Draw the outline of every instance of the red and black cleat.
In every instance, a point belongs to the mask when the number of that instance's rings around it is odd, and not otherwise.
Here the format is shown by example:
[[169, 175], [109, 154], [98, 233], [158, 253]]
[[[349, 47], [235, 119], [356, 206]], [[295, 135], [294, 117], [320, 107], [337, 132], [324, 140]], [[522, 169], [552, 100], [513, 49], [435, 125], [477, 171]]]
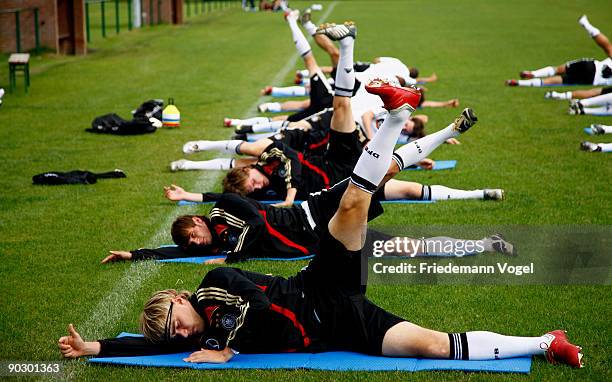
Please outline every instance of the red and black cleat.
[[229, 118], [224, 118], [224, 122], [223, 123], [224, 127], [231, 127], [231, 119]]
[[506, 80], [505, 83], [507, 86], [515, 87], [518, 86], [518, 81], [513, 79], [509, 79], [511, 80]]
[[365, 88], [369, 93], [378, 95], [382, 100], [386, 109], [390, 111], [398, 110], [406, 106], [413, 112], [419, 104], [421, 96], [421, 92], [418, 88], [410, 87], [400, 87], [391, 85], [387, 80], [375, 79], [366, 84]]
[[548, 335], [554, 337], [545, 354], [547, 361], [553, 364], [566, 364], [573, 367], [580, 368], [584, 367], [584, 363], [582, 361], [583, 356], [581, 347], [571, 344], [568, 340], [565, 331], [561, 330], [556, 330], [548, 333]]
[[534, 78], [534, 75], [529, 71], [521, 71], [520, 74], [520, 78], [523, 79], [530, 79]]

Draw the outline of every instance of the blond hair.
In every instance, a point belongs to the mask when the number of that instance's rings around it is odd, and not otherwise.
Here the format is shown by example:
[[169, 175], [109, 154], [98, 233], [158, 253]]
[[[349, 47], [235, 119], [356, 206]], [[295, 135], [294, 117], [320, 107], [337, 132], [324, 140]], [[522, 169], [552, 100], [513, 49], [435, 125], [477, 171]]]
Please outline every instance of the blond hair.
[[185, 290], [179, 291], [171, 289], [159, 291], [154, 293], [145, 305], [144, 309], [140, 316], [139, 323], [140, 332], [149, 340], [156, 343], [163, 342], [166, 338], [165, 328], [168, 317], [168, 311], [172, 299], [178, 296], [187, 299], [191, 297], [191, 292]]
[[222, 183], [223, 187], [223, 192], [228, 193], [236, 193], [244, 196], [248, 194], [248, 190], [246, 184], [249, 174], [249, 170], [253, 167], [245, 167], [241, 168], [235, 168], [229, 171], [224, 179]]

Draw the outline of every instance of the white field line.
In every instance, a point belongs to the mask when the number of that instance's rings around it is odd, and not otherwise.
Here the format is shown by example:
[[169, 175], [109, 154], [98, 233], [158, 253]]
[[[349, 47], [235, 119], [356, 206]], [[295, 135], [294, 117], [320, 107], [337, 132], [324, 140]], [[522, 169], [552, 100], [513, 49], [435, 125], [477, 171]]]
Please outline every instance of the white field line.
[[[164, 264], [152, 261], [133, 262], [123, 275], [115, 284], [108, 295], [101, 299], [93, 310], [87, 321], [75, 327], [85, 340], [93, 340], [108, 337], [118, 321], [123, 317], [138, 291], [147, 280], [157, 275]], [[144, 246], [151, 248], [167, 241], [169, 229], [176, 216], [193, 213], [196, 209], [195, 205], [176, 210], [168, 216], [152, 237]], [[219, 180], [222, 172], [206, 172], [198, 178], [194, 190], [210, 190]], [[276, 84], [282, 81], [295, 66], [300, 55], [296, 52], [269, 83]], [[64, 370], [64, 377], [71, 379], [77, 377], [84, 363], [73, 363], [71, 367], [67, 366]], [[262, 96], [242, 114], [246, 117], [253, 114], [257, 109], [257, 105], [264, 101], [266, 96]], [[329, 6], [318, 22], [324, 22], [335, 7], [336, 3], [334, 0]]]

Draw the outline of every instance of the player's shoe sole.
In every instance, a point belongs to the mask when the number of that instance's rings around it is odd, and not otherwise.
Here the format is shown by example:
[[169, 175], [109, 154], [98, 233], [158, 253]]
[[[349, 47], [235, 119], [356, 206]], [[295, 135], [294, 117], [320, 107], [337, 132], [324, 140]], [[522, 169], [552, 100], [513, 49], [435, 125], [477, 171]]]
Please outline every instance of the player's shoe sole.
[[586, 141], [582, 141], [580, 146], [581, 150], [585, 151], [592, 152], [600, 151], [601, 149], [597, 144]]
[[584, 367], [582, 348], [579, 346], [574, 345], [569, 342], [565, 331], [561, 330], [555, 330], [546, 334], [553, 337], [553, 339], [545, 353], [546, 359], [553, 364], [565, 364], [573, 367], [580, 368]]
[[189, 141], [183, 145], [182, 151], [186, 154], [189, 154], [201, 151], [201, 145], [198, 143], [201, 141]]
[[505, 193], [503, 189], [485, 189], [483, 190], [484, 196], [484, 200], [503, 200], [505, 197]]
[[253, 133], [253, 130], [251, 125], [243, 125], [235, 127], [235, 133], [239, 135], [242, 134]]
[[372, 94], [378, 95], [382, 100], [386, 109], [390, 111], [398, 111], [405, 108], [413, 112], [419, 104], [421, 97], [421, 93], [419, 89], [412, 87], [401, 87], [391, 85], [388, 81], [380, 79], [374, 79], [365, 86], [366, 91]]
[[302, 26], [306, 25], [307, 23], [311, 22], [311, 8], [307, 8], [303, 10], [300, 17], [300, 22]]
[[174, 161], [170, 163], [170, 167], [171, 171], [176, 172], [176, 171], [185, 170], [185, 165], [188, 161], [184, 159], [182, 159], [180, 160]]
[[605, 131], [602, 125], [596, 124], [592, 124], [591, 123], [590, 128], [592, 135], [601, 135], [605, 134]]
[[453, 129], [460, 133], [464, 133], [470, 129], [478, 120], [478, 119], [474, 113], [473, 109], [469, 108], [465, 108], [462, 112], [459, 117], [457, 117], [453, 123]]
[[517, 256], [518, 254], [513, 244], [512, 244], [505, 240], [505, 239], [501, 233], [496, 234], [491, 236], [492, 244], [493, 248], [497, 253], [501, 253], [508, 256]]
[[356, 38], [357, 30], [355, 23], [351, 21], [347, 21], [342, 24], [328, 23], [321, 24], [316, 30], [315, 34], [320, 34], [325, 35], [332, 40], [339, 41], [347, 37], [351, 37], [354, 39]]

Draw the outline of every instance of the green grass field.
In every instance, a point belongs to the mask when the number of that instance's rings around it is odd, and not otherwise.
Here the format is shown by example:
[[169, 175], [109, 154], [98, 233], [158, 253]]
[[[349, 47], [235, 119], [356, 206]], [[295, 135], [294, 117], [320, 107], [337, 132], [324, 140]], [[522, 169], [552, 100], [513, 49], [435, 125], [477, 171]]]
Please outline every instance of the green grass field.
[[[220, 189], [221, 173], [169, 172], [168, 163], [182, 157], [181, 144], [192, 139], [226, 139], [231, 133], [220, 126], [223, 116], [253, 116], [260, 89], [278, 77], [296, 52], [281, 14], [243, 13], [238, 7], [190, 17], [184, 25], [147, 28], [95, 40], [95, 52], [83, 57], [34, 56], [30, 94], [24, 95], [20, 81], [17, 93], [6, 95], [0, 110], [0, 287], [0, 360], [60, 361], [56, 342], [72, 322], [87, 340], [114, 336], [121, 331], [137, 331], [137, 316], [150, 292], [170, 287], [193, 289], [210, 268], [196, 265], [160, 265], [148, 262], [99, 265], [109, 249], [129, 249], [171, 243], [168, 227], [175, 216], [197, 209], [176, 206], [162, 198], [162, 187], [172, 183], [203, 191]], [[543, 100], [544, 88], [506, 88], [502, 81], [516, 77], [520, 69], [533, 69], [582, 57], [604, 58], [602, 53], [575, 20], [584, 12], [602, 31], [612, 37], [612, 6], [608, 0], [566, 2], [538, 1], [443, 1], [324, 1], [324, 10], [314, 14], [315, 20], [333, 6], [327, 21], [355, 20], [360, 28], [354, 56], [363, 61], [378, 56], [395, 56], [429, 74], [435, 71], [440, 79], [429, 86], [428, 99], [458, 98], [476, 110], [481, 122], [456, 147], [446, 146], [434, 152], [433, 159], [458, 159], [459, 165], [454, 171], [401, 174], [401, 178], [459, 188], [503, 187], [508, 197], [501, 203], [470, 201], [444, 202], [428, 205], [386, 206], [387, 213], [372, 224], [376, 227], [446, 225], [522, 225], [532, 227], [555, 225], [612, 225], [610, 182], [612, 178], [612, 158], [606, 154], [588, 154], [578, 150], [585, 125], [609, 121], [602, 117], [568, 117], [567, 103]], [[445, 331], [488, 330], [517, 335], [537, 335], [556, 328], [568, 329], [572, 340], [585, 348], [587, 369], [575, 370], [535, 359], [530, 376], [456, 372], [388, 373], [353, 373], [298, 371], [201, 371], [91, 366], [82, 361], [65, 362], [65, 378], [155, 380], [181, 378], [205, 380], [409, 380], [611, 380], [612, 290], [608, 277], [604, 285], [427, 285], [373, 285], [367, 294], [374, 302], [421, 325]], [[182, 127], [144, 136], [122, 137], [84, 133], [94, 117], [113, 111], [124, 117], [146, 99], [173, 97], [182, 114]], [[31, 186], [31, 177], [39, 172], [79, 169], [102, 172], [121, 167], [128, 179], [103, 180], [94, 185], [45, 187]], [[306, 263], [249, 262], [244, 269], [290, 276]], [[461, 109], [429, 109], [431, 132], [447, 125]], [[321, 65], [330, 63], [319, 48], [312, 47]], [[0, 87], [8, 87], [7, 70], [0, 71]], [[278, 83], [290, 84], [293, 66]], [[212, 154], [196, 154], [193, 158], [210, 158]], [[292, 6], [306, 6], [307, 2], [292, 2]]]

